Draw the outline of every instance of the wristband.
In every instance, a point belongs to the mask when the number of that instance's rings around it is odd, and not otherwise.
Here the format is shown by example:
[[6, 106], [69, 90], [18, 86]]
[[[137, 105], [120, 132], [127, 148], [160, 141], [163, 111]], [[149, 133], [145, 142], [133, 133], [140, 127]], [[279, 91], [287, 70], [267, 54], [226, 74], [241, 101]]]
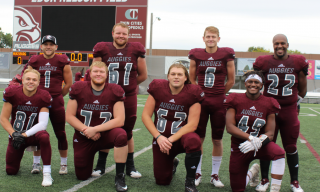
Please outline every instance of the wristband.
[[263, 134], [259, 136], [259, 140], [260, 139], [262, 143], [262, 147], [266, 145], [270, 142], [270, 140], [268, 136], [264, 134]]
[[155, 139], [157, 140], [161, 135], [160, 133]]

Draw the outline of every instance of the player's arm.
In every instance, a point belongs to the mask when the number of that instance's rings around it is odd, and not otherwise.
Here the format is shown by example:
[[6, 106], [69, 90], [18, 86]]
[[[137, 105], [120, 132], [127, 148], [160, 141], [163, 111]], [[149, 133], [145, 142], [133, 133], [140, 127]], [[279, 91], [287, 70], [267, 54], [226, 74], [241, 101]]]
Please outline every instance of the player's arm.
[[234, 60], [232, 60], [227, 62], [227, 81], [225, 85], [225, 94], [229, 92], [229, 91], [233, 86], [235, 83], [235, 67]]
[[182, 127], [181, 128], [178, 132], [172, 135], [167, 139], [172, 143], [178, 140], [184, 135], [191, 132], [194, 132], [197, 128], [199, 122], [201, 109], [201, 104], [199, 103], [194, 103], [189, 109], [189, 113], [188, 117], [187, 124], [186, 124]]
[[49, 109], [46, 107], [44, 107], [40, 109], [38, 120], [38, 123], [32, 127], [24, 133], [21, 134], [25, 137], [29, 137], [36, 134], [38, 132], [44, 130], [46, 130], [48, 122], [49, 116]]
[[137, 79], [137, 84], [139, 84], [146, 80], [147, 78], [147, 67], [145, 58], [139, 57], [138, 56], [137, 62], [138, 70], [137, 68], [137, 73], [138, 75], [136, 79]]
[[100, 57], [97, 57], [93, 58], [93, 59], [92, 63], [96, 61], [102, 61], [102, 58]]
[[95, 126], [96, 127], [85, 128], [83, 131], [83, 132], [88, 138], [92, 138], [96, 133], [98, 133], [110, 130], [114, 128], [122, 127], [124, 125], [125, 117], [124, 103], [123, 101], [119, 101], [115, 103], [113, 107], [113, 114], [114, 118], [110, 120], [103, 124]]
[[190, 59], [189, 74], [191, 83], [197, 85], [196, 78], [197, 78], [196, 73], [196, 61], [191, 59]]
[[303, 71], [301, 71], [299, 72], [298, 81], [298, 95], [303, 98], [304, 98], [307, 92], [307, 77]]
[[69, 99], [67, 106], [66, 113], [66, 121], [73, 127], [78, 131], [83, 132], [83, 128], [84, 129], [88, 127], [82, 123], [76, 116], [77, 109], [78, 105], [76, 100], [74, 99]]
[[226, 116], [226, 128], [227, 132], [233, 136], [242, 139], [246, 139], [247, 141], [250, 135], [249, 134], [242, 131], [236, 126], [236, 122], [235, 117], [236, 113], [235, 109], [231, 108], [230, 107], [227, 111]]
[[161, 151], [165, 153], [169, 154], [169, 150], [171, 149], [172, 144], [168, 139], [168, 138], [160, 134], [160, 133], [155, 126], [153, 121], [152, 120], [153, 110], [154, 112], [156, 102], [153, 96], [151, 95], [149, 95], [145, 104], [144, 111], [143, 109], [142, 116], [142, 121], [150, 133], [156, 140], [159, 145]]
[[12, 133], [15, 132], [10, 122], [9, 121], [10, 116], [12, 111], [12, 104], [8, 102], [4, 102], [3, 105], [2, 111], [0, 117], [0, 123], [3, 128], [12, 136]]
[[72, 73], [70, 65], [65, 65], [64, 69], [63, 70], [63, 76], [65, 84], [65, 85], [62, 90], [62, 96], [64, 96], [68, 93], [70, 88], [72, 84]]
[[265, 128], [265, 132], [264, 134], [268, 136], [270, 141], [272, 141], [274, 136], [275, 128], [276, 125], [275, 120], [275, 114], [270, 114], [267, 116], [267, 120]]

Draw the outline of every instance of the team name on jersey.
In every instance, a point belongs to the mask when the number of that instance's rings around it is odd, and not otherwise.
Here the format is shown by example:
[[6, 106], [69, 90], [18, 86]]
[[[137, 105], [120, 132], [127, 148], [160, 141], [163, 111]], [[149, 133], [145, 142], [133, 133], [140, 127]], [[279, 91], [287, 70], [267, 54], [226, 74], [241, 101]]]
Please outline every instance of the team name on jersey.
[[91, 111], [93, 110], [104, 111], [108, 110], [108, 105], [103, 105], [89, 104], [85, 104], [83, 108], [85, 110], [91, 110]]
[[57, 69], [57, 67], [53, 66], [40, 66], [39, 71], [56, 71]]
[[295, 68], [270, 68], [269, 71], [269, 73], [293, 73], [294, 69]]
[[161, 102], [160, 106], [158, 107], [161, 108], [172, 110], [179, 111], [183, 111], [184, 107], [183, 105], [178, 105], [169, 103]]
[[241, 113], [243, 115], [248, 115], [255, 116], [261, 118], [263, 114], [264, 113], [252, 110], [243, 109]]
[[107, 62], [131, 62], [131, 57], [109, 57]]
[[222, 65], [222, 61], [201, 61], [199, 65], [200, 66], [221, 66]]
[[17, 110], [21, 111], [25, 111], [36, 112], [38, 111], [38, 107], [33, 106], [19, 105], [17, 106]]

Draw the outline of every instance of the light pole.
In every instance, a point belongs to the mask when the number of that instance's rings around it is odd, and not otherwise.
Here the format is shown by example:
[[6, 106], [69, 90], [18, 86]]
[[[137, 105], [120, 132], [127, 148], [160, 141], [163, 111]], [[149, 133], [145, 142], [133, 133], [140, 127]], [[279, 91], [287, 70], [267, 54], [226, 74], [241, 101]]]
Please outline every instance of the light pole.
[[[152, 55], [152, 40], [153, 26], [153, 13], [151, 13], [151, 23], [150, 27], [151, 25], [150, 30], [150, 42], [149, 55]], [[156, 18], [159, 22], [161, 19], [160, 17], [156, 17]]]

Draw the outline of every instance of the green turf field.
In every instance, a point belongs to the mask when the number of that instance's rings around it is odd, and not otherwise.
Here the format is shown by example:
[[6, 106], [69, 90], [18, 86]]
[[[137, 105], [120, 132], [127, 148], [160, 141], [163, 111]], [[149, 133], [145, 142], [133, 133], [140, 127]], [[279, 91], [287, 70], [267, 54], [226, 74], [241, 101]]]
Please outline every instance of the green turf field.
[[[32, 153], [26, 151], [22, 160], [20, 170], [18, 174], [14, 176], [8, 176], [5, 171], [5, 157], [8, 140], [8, 133], [2, 128], [0, 128], [0, 191], [92, 191], [115, 191], [114, 182], [115, 170], [112, 168], [114, 164], [112, 149], [108, 157], [107, 167], [111, 167], [111, 171], [100, 178], [85, 183], [76, 179], [73, 162], [73, 152], [72, 141], [74, 130], [70, 125], [66, 124], [66, 131], [69, 143], [68, 166], [68, 175], [58, 175], [60, 159], [57, 147], [57, 142], [50, 122], [47, 129], [49, 133], [52, 147], [52, 176], [54, 181], [52, 186], [45, 188], [41, 187], [42, 178], [42, 174], [34, 175], [30, 173], [32, 166]], [[184, 154], [179, 155], [180, 162], [176, 174], [173, 178], [171, 185], [167, 186], [159, 186], [155, 184], [153, 173], [152, 151], [149, 146], [151, 145], [152, 137], [144, 126], [141, 120], [141, 115], [147, 95], [138, 95], [138, 118], [135, 127], [134, 137], [135, 141], [135, 152], [142, 152], [135, 159], [135, 163], [137, 170], [144, 176], [140, 179], [135, 179], [126, 177], [126, 182], [130, 191], [184, 191], [184, 181], [186, 172], [184, 166]], [[208, 128], [207, 137], [204, 144], [204, 152], [202, 170], [202, 183], [197, 187], [199, 191], [231, 191], [229, 179], [229, 173], [228, 168], [230, 152], [230, 136], [226, 131], [223, 139], [224, 151], [223, 159], [220, 171], [220, 175], [221, 181], [225, 184], [224, 188], [219, 189], [210, 184], [211, 164], [211, 155], [212, 145], [210, 137], [211, 132]], [[300, 183], [305, 192], [312, 192], [319, 191], [320, 186], [319, 181], [320, 164], [307, 147], [305, 141], [299, 138], [298, 142], [298, 146], [300, 161], [300, 168], [299, 177]], [[302, 104], [299, 118], [301, 122], [301, 133], [306, 139], [318, 154], [320, 154], [320, 142], [317, 142], [320, 132], [318, 128], [320, 124], [320, 105], [314, 104]], [[290, 179], [287, 167], [283, 180], [281, 191], [287, 192], [291, 191], [289, 186]], [[2, 93], [3, 89], [1, 89], [1, 97], [0, 108], [2, 109], [3, 102], [2, 99]], [[246, 191], [255, 191], [253, 187], [248, 186]], [[66, 103], [69, 97], [65, 97]]]

